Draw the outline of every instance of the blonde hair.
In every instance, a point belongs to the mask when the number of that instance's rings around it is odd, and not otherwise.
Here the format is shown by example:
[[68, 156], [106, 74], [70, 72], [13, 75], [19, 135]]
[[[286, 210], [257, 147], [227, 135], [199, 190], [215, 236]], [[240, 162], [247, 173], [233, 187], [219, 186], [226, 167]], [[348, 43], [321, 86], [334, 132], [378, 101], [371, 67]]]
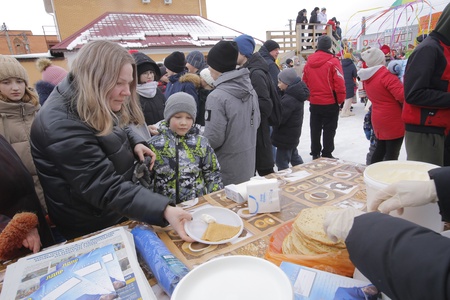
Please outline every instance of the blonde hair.
[[[71, 70], [77, 90], [76, 107], [81, 120], [98, 131], [98, 135], [101, 136], [111, 133], [114, 125], [118, 125], [123, 127], [131, 123], [140, 124], [144, 124], [144, 116], [136, 95], [137, 75], [135, 61], [131, 55], [123, 47], [116, 43], [108, 41], [99, 41], [88, 42], [80, 51], [73, 62]], [[122, 106], [120, 112], [114, 113], [109, 106], [107, 98], [108, 94], [115, 86], [118, 80], [121, 69], [125, 64], [131, 64], [133, 68], [133, 80], [130, 86], [131, 95], [126, 100]]]

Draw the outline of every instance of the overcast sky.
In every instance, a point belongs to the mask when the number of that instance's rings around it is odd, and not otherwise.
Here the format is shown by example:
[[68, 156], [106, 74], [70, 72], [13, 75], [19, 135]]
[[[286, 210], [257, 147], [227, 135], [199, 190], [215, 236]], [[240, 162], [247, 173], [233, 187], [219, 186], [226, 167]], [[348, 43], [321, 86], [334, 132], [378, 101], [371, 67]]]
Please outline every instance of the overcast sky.
[[[343, 0], [325, 0], [313, 1], [314, 5], [304, 7], [303, 2], [296, 0], [275, 0], [276, 6], [270, 6], [265, 2], [258, 0], [206, 0], [208, 19], [263, 40], [266, 36], [266, 31], [277, 30], [289, 30], [290, 18], [293, 27], [299, 10], [306, 8], [308, 17], [315, 6], [327, 8], [327, 15], [329, 19], [335, 17], [340, 21], [344, 36], [351, 37], [359, 34], [361, 30], [359, 24], [363, 16], [380, 15], [393, 4], [395, 0], [371, 0], [365, 1]], [[42, 26], [54, 25], [53, 17], [45, 12], [43, 0], [16, 0], [10, 1], [2, 0], [0, 12], [0, 26], [4, 22], [10, 30], [32, 30], [34, 34], [43, 34]], [[433, 5], [434, 11], [421, 0], [417, 0], [420, 4], [415, 4], [407, 9], [401, 8], [386, 14], [384, 19], [389, 18], [385, 23], [374, 23], [368, 22], [370, 26], [369, 31], [374, 32], [390, 28], [397, 24], [399, 16], [405, 20], [408, 16], [410, 25], [416, 18], [415, 14], [427, 15], [431, 12], [442, 11], [449, 0], [426, 0]]]

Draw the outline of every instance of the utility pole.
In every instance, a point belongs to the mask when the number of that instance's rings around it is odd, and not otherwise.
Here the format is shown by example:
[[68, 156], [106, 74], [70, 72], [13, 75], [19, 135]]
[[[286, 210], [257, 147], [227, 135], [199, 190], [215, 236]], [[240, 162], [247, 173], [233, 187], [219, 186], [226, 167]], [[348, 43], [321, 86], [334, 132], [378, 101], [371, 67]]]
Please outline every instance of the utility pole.
[[288, 23], [290, 34], [290, 46], [293, 47], [293, 41], [292, 34], [293, 30], [292, 27], [293, 27], [292, 25], [293, 21], [297, 21], [294, 19], [288, 19], [289, 25]]
[[8, 32], [8, 29], [5, 23], [4, 21], [1, 27], [1, 31], [5, 31], [5, 34], [9, 50], [10, 50], [11, 55], [15, 54], [13, 52], [13, 51], [10, 39]]
[[293, 21], [296, 21], [293, 19], [288, 19], [289, 23], [289, 28], [291, 32], [292, 30], [292, 25]]

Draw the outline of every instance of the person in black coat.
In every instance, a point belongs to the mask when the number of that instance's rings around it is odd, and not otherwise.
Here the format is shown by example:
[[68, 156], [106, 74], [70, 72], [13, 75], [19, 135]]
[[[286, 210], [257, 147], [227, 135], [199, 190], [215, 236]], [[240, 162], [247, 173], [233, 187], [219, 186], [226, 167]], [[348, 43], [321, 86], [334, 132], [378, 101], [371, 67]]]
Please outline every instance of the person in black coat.
[[136, 62], [137, 67], [138, 81], [137, 89], [136, 90], [139, 95], [140, 102], [144, 116], [146, 124], [149, 125], [155, 124], [164, 119], [164, 112], [166, 97], [158, 87], [158, 81], [161, 76], [160, 69], [156, 63], [152, 59], [142, 52], [134, 52], [132, 55]]
[[[54, 239], [45, 217], [34, 187], [34, 183], [30, 174], [20, 158], [12, 147], [4, 137], [0, 134], [0, 192], [1, 196], [0, 207], [0, 214], [11, 220], [17, 213], [28, 212], [37, 215], [38, 226], [37, 226], [40, 242], [44, 248], [55, 244]], [[17, 249], [17, 251], [14, 256], [27, 254], [26, 249]], [[20, 234], [20, 230], [18, 230], [17, 236]], [[6, 239], [9, 237], [1, 237]], [[2, 240], [2, 244], [6, 241]]]
[[170, 224], [183, 240], [193, 242], [184, 230], [184, 222], [192, 219], [191, 214], [178, 207], [167, 197], [155, 193], [141, 185], [136, 184], [132, 181], [137, 162], [148, 161], [151, 168], [156, 156], [146, 145], [146, 141], [129, 128], [130, 124], [144, 124], [144, 118], [135, 92], [137, 84], [135, 61], [128, 51], [118, 44], [110, 41], [99, 40], [90, 42], [84, 45], [73, 62], [71, 72], [55, 89], [46, 103], [36, 116], [31, 129], [30, 141], [32, 154], [44, 192], [50, 218], [64, 237], [70, 239], [94, 232], [120, 223], [126, 220], [131, 219], [159, 226], [166, 226]]
[[356, 268], [382, 292], [393, 300], [415, 300], [428, 299], [439, 300], [450, 299], [450, 239], [429, 229], [403, 219], [387, 215], [390, 211], [437, 202], [443, 221], [450, 221], [450, 166], [429, 170], [430, 181], [402, 181], [392, 184], [378, 193], [373, 205], [367, 209], [371, 211], [381, 211], [367, 213], [351, 208], [345, 209], [327, 216], [325, 223], [325, 230], [330, 238], [341, 239], [345, 241], [350, 257]]
[[269, 66], [269, 73], [273, 82], [273, 83], [276, 87], [278, 83], [278, 75], [280, 71], [280, 69], [277, 64], [276, 60], [278, 56], [280, 47], [278, 43], [276, 41], [272, 40], [267, 40], [259, 50], [260, 55], [261, 55]]
[[[301, 9], [303, 10], [299, 11], [296, 19], [296, 26], [295, 30], [297, 31], [297, 26], [300, 25], [301, 25], [301, 29], [305, 29], [306, 25], [303, 25], [307, 23], [308, 23], [307, 12], [307, 10], [305, 9]], [[301, 40], [302, 44], [304, 41], [303, 37]], [[302, 38], [303, 34], [303, 33], [301, 33], [300, 35]]]
[[[319, 7], [315, 7], [313, 11], [311, 11], [310, 20], [309, 18], [309, 23], [316, 23], [320, 24], [320, 21], [318, 21], [317, 16], [320, 11]], [[308, 40], [308, 42], [312, 42], [313, 33], [309, 33], [308, 36], [310, 37]], [[316, 26], [316, 30], [317, 28], [317, 26], [316, 25], [309, 25], [308, 28], [310, 30], [314, 29], [314, 26]], [[312, 48], [310, 45], [308, 48]]]
[[299, 11], [296, 20], [296, 29], [298, 24], [299, 25], [300, 24], [302, 29], [305, 29], [305, 25], [301, 25], [309, 22], [308, 21], [306, 14], [307, 14], [307, 10], [305, 9], [301, 9], [303, 10]]
[[344, 76], [346, 91], [346, 98], [344, 103], [342, 109], [340, 116], [345, 117], [354, 116], [355, 114], [351, 112], [351, 106], [353, 101], [355, 97], [355, 87], [357, 86], [356, 82], [357, 74], [357, 70], [355, 65], [352, 59], [351, 53], [346, 52], [344, 55], [344, 59], [341, 60], [342, 68], [343, 68]]
[[273, 145], [277, 147], [276, 159], [275, 159], [278, 170], [289, 168], [289, 162], [293, 166], [304, 163], [301, 157], [298, 153], [297, 147], [299, 143], [302, 128], [304, 109], [304, 101], [308, 99], [309, 95], [309, 90], [306, 85], [297, 74], [294, 68], [290, 68], [282, 70], [278, 76], [279, 82], [278, 86], [284, 93], [281, 100], [283, 108], [283, 116], [280, 126], [273, 128], [272, 139]]
[[260, 176], [264, 176], [273, 172], [274, 160], [271, 141], [270, 138], [270, 127], [268, 119], [272, 112], [274, 100], [271, 99], [271, 88], [276, 91], [271, 79], [269, 72], [269, 66], [259, 52], [253, 53], [255, 46], [255, 41], [251, 36], [244, 34], [235, 38], [235, 41], [239, 47], [238, 64], [241, 68], [248, 68], [250, 72], [250, 79], [253, 87], [258, 96], [258, 100], [261, 117], [261, 123], [257, 130], [256, 149], [256, 170]]

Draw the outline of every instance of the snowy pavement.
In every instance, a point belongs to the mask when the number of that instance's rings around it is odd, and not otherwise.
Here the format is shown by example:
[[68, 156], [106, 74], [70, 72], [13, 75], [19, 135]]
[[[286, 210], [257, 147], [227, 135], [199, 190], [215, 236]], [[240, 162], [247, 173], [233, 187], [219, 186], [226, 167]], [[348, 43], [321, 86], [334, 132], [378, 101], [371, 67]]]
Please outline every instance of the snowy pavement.
[[[342, 160], [365, 164], [366, 162], [366, 157], [369, 147], [369, 142], [366, 138], [363, 129], [363, 120], [366, 113], [365, 108], [363, 103], [360, 103], [358, 98], [358, 103], [352, 105], [355, 116], [345, 117], [344, 118], [340, 117], [338, 123], [338, 127], [335, 138], [335, 149], [332, 155]], [[309, 108], [309, 101], [305, 101], [304, 119], [302, 129], [298, 150], [305, 163], [311, 161], [312, 157], [309, 155], [310, 151], [310, 134], [309, 119], [310, 115]], [[406, 160], [406, 151], [403, 143], [400, 153], [399, 160]]]

